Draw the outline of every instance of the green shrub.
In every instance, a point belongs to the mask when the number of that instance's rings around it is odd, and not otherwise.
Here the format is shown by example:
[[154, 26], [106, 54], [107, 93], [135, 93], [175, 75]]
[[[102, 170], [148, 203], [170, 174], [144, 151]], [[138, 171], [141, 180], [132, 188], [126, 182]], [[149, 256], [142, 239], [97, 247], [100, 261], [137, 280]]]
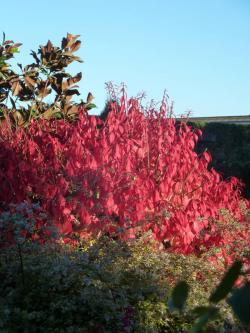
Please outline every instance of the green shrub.
[[[221, 273], [214, 269], [203, 260], [193, 256], [186, 256], [159, 251], [153, 244], [144, 244], [143, 239], [129, 244], [103, 238], [90, 244], [82, 244], [76, 249], [55, 244], [41, 246], [33, 243], [27, 243], [22, 247], [23, 267], [23, 279], [20, 269], [20, 260], [17, 249], [13, 247], [1, 251], [0, 262], [0, 277], [2, 282], [0, 288], [0, 332], [10, 333], [21, 332], [75, 332], [187, 332], [191, 327], [195, 317], [189, 309], [198, 306], [206, 305], [209, 294], [221, 278]], [[171, 312], [167, 304], [173, 286], [180, 280], [187, 280], [190, 286], [190, 297], [187, 303], [187, 308], [183, 313]], [[218, 332], [218, 328], [227, 323], [231, 325], [236, 323], [228, 306], [224, 303], [222, 311], [223, 317], [208, 325], [207, 332]]]
[[[131, 255], [125, 246], [120, 252], [117, 244], [110, 243], [109, 252], [95, 245], [86, 251], [77, 251], [56, 245], [44, 246], [26, 244], [22, 250], [24, 279], [22, 278], [18, 253], [15, 248], [2, 251], [1, 258], [0, 317], [0, 332], [81, 332], [122, 332], [126, 323], [130, 326], [137, 327], [138, 331], [145, 332], [158, 324], [164, 317], [166, 307], [165, 303], [166, 295], [159, 283], [157, 275], [153, 271], [152, 267], [144, 270], [138, 265], [133, 266], [131, 262], [125, 265], [127, 258]], [[129, 308], [131, 313], [131, 319], [127, 317]], [[145, 312], [150, 311], [150, 320]]]

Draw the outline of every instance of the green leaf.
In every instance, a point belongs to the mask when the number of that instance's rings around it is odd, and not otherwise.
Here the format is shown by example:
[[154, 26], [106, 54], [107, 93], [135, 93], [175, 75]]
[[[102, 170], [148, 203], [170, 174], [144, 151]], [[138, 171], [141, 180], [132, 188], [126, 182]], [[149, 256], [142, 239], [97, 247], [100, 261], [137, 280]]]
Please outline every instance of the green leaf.
[[195, 317], [199, 317], [205, 314], [209, 311], [211, 307], [207, 306], [199, 306], [195, 308], [192, 311], [192, 312]]
[[19, 50], [16, 46], [15, 48], [11, 48], [10, 52], [11, 50], [11, 53], [19, 53]]
[[197, 319], [189, 332], [190, 333], [197, 333], [201, 332], [204, 327], [208, 322], [210, 320], [215, 318], [218, 313], [219, 309], [214, 307], [209, 307], [205, 313]]
[[210, 302], [217, 303], [226, 297], [233, 287], [235, 282], [239, 276], [241, 271], [242, 266], [242, 262], [238, 261], [235, 261], [233, 265], [231, 267], [226, 273], [219, 285], [211, 295], [209, 299]]
[[240, 288], [236, 289], [233, 293], [228, 302], [231, 306], [233, 310], [236, 315], [240, 320], [241, 321], [246, 324], [250, 324], [250, 282], [246, 282], [245, 285]]
[[184, 281], [180, 281], [174, 288], [172, 292], [171, 301], [171, 305], [175, 308], [182, 310], [182, 308], [183, 308], [188, 296], [189, 288], [188, 284]]
[[90, 104], [86, 104], [85, 108], [87, 109], [85, 110], [90, 110], [94, 108], [98, 108], [97, 107], [94, 103], [88, 103]]

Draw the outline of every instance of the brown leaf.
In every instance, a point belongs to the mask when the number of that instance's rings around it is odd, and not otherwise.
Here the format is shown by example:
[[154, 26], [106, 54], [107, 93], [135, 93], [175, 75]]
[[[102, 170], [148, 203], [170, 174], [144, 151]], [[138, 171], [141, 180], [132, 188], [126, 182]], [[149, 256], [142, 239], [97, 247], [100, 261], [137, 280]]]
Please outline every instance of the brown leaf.
[[18, 48], [23, 45], [20, 43], [16, 43], [12, 45], [12, 48]]
[[53, 76], [57, 78], [57, 79], [62, 81], [63, 78], [66, 78], [71, 77], [70, 74], [63, 72], [59, 72], [61, 73], [55, 73]]
[[70, 47], [72, 48], [70, 48], [72, 52], [76, 52], [80, 47], [81, 46], [81, 42], [82, 41], [78, 40]]
[[79, 36], [80, 38], [80, 35], [75, 35], [75, 36], [71, 34], [67, 33], [67, 37], [66, 38], [64, 37], [62, 41], [62, 46], [61, 44], [62, 49], [70, 48], [76, 41]]
[[62, 89], [63, 91], [70, 88], [71, 86], [80, 81], [82, 77], [82, 73], [81, 72], [76, 75], [76, 76], [69, 78], [62, 83]]
[[87, 103], [91, 103], [93, 101], [94, 97], [91, 92], [89, 92], [87, 98]]
[[32, 78], [30, 76], [26, 76], [25, 79], [26, 84], [30, 87], [29, 88], [33, 89], [35, 85], [36, 81]]
[[53, 50], [53, 45], [49, 39], [48, 41], [45, 48], [47, 52], [51, 52], [52, 48]]
[[70, 51], [67, 51], [62, 54], [65, 56], [72, 57], [73, 55], [74, 54]]
[[79, 96], [80, 94], [78, 90], [76, 89], [68, 89], [70, 90], [66, 90], [64, 93], [65, 97], [68, 103], [70, 101], [73, 95], [77, 95]]
[[15, 81], [11, 82], [11, 88], [13, 96], [15, 96], [20, 95], [18, 94], [22, 91], [22, 87], [18, 78]]
[[72, 105], [70, 106], [66, 106], [64, 109], [64, 113], [68, 116], [74, 116], [79, 113], [79, 106], [77, 105]]
[[39, 98], [43, 98], [50, 94], [52, 90], [50, 89], [52, 88], [46, 87], [46, 83], [44, 81], [38, 85], [37, 91], [37, 95]]
[[55, 110], [52, 106], [52, 108], [50, 108], [43, 113], [43, 118], [46, 119], [51, 119], [55, 114], [59, 112], [56, 108]]
[[40, 50], [39, 50], [42, 56], [44, 56], [46, 52], [45, 49], [45, 47], [41, 46], [40, 45]]
[[62, 80], [60, 78], [54, 77], [50, 77], [49, 79], [51, 86], [56, 92], [57, 94], [61, 94], [62, 90]]
[[9, 67], [8, 63], [7, 65], [6, 63], [2, 68], [1, 66], [1, 71], [4, 72], [8, 71]]
[[5, 45], [15, 43], [11, 40], [7, 40], [2, 44]]
[[25, 123], [25, 119], [24, 119], [22, 114], [19, 111], [15, 110], [12, 114], [13, 117], [17, 126], [21, 126]]
[[72, 60], [77, 61], [81, 63], [83, 63], [83, 61], [80, 57], [76, 56], [72, 56], [72, 58], [71, 56]]

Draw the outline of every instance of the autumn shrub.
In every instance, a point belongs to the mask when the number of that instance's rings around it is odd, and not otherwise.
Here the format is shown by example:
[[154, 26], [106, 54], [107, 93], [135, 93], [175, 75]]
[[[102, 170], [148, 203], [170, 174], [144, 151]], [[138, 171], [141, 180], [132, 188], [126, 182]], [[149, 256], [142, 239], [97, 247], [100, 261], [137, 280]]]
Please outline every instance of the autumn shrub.
[[[0, 178], [1, 188], [0, 199], [3, 209], [8, 209], [9, 204], [25, 201], [38, 202], [59, 229], [66, 242], [75, 237], [106, 234], [125, 239], [132, 238], [151, 230], [153, 238], [163, 243], [171, 250], [185, 253], [196, 252], [216, 246], [225, 251], [225, 244], [231, 244], [236, 238], [244, 249], [249, 246], [249, 228], [241, 208], [247, 210], [248, 201], [243, 201], [240, 195], [240, 183], [234, 178], [224, 182], [214, 169], [209, 169], [211, 157], [207, 151], [199, 157], [193, 150], [201, 132], [195, 132], [184, 123], [177, 127], [174, 118], [168, 116], [165, 100], [159, 111], [153, 109], [143, 110], [135, 99], [126, 100], [122, 95], [120, 104], [114, 103], [110, 105], [111, 110], [105, 122], [88, 115], [84, 109], [80, 112], [79, 119], [71, 123], [63, 120], [49, 121], [32, 121], [28, 130], [20, 127], [10, 133], [3, 125], [0, 129], [1, 144], [0, 151]], [[239, 228], [229, 235], [220, 231], [219, 224], [226, 227], [228, 222], [221, 212], [227, 210], [234, 221], [238, 221]]]
[[[79, 93], [74, 84], [80, 80], [81, 75], [72, 76], [66, 72], [66, 67], [75, 60], [80, 61], [73, 53], [81, 46], [78, 37], [69, 34], [63, 39], [60, 47], [55, 47], [50, 41], [36, 52], [32, 52], [34, 63], [21, 68], [21, 73], [17, 74], [8, 62], [21, 45], [4, 40], [0, 48], [1, 68], [2, 74], [0, 80], [2, 110], [0, 132], [0, 194], [1, 212], [8, 212], [11, 205], [25, 202], [39, 205], [40, 209], [47, 214], [48, 219], [59, 231], [64, 242], [74, 243], [83, 238], [105, 235], [115, 238], [125, 239], [135, 238], [148, 232], [149, 238], [156, 240], [170, 251], [175, 252], [199, 254], [215, 247], [227, 265], [236, 257], [235, 246], [237, 242], [237, 255], [245, 253], [249, 246], [249, 225], [244, 213], [249, 207], [249, 202], [241, 197], [241, 183], [235, 178], [223, 181], [220, 174], [210, 167], [211, 155], [206, 151], [197, 156], [195, 147], [202, 132], [189, 127], [185, 121], [176, 124], [165, 95], [159, 108], [152, 104], [145, 109], [139, 98], [127, 98], [124, 86], [121, 87], [120, 96], [115, 96], [113, 90], [107, 108], [107, 114], [103, 119], [88, 115], [88, 109], [92, 107], [90, 95], [86, 103], [75, 104], [70, 98]], [[44, 99], [53, 90], [56, 98], [49, 104]], [[42, 223], [37, 216], [37, 224]], [[17, 103], [26, 103], [24, 107]], [[6, 237], [12, 238], [7, 232]]]

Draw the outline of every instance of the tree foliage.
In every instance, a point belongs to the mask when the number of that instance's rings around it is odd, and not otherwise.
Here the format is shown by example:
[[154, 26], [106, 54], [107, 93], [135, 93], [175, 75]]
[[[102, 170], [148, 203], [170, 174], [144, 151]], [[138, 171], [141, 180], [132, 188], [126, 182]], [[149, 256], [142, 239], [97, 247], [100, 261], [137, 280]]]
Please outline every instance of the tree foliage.
[[[80, 95], [77, 84], [82, 78], [82, 73], [80, 72], [73, 76], [66, 71], [67, 67], [74, 61], [83, 62], [75, 53], [81, 46], [81, 41], [78, 39], [79, 35], [73, 35], [68, 33], [62, 40], [60, 48], [55, 46], [49, 40], [45, 46], [40, 46], [37, 52], [31, 51], [34, 62], [25, 66], [18, 64], [19, 72], [15, 71], [9, 62], [14, 56], [14, 54], [19, 52], [20, 43], [15, 43], [11, 40], [5, 40], [5, 34], [0, 48], [0, 107], [2, 121], [10, 121], [13, 126], [26, 126], [33, 118], [37, 119], [41, 118], [45, 119], [58, 118], [71, 119], [77, 116], [79, 107], [76, 103], [72, 102], [72, 98], [76, 95]], [[82, 104], [89, 109], [95, 106], [91, 102], [91, 94], [89, 94], [86, 102]]]

